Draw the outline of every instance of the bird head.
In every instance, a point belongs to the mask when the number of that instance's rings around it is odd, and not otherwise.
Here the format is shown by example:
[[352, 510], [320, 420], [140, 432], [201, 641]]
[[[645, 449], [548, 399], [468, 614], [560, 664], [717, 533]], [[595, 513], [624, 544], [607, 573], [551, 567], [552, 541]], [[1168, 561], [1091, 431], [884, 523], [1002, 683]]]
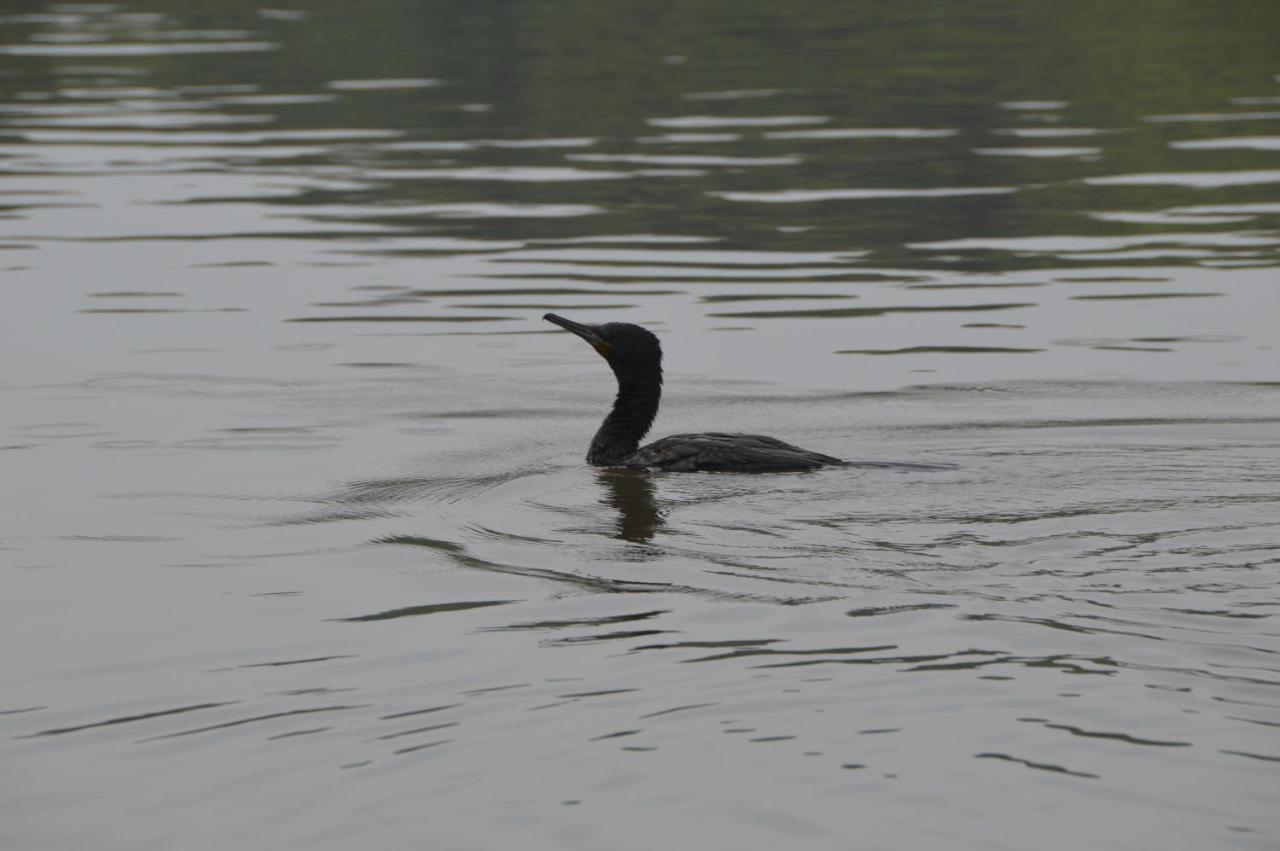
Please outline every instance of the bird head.
[[594, 325], [579, 323], [549, 312], [544, 319], [575, 334], [587, 342], [607, 361], [618, 375], [659, 367], [661, 359], [661, 348], [658, 338], [650, 331], [638, 325], [617, 322]]

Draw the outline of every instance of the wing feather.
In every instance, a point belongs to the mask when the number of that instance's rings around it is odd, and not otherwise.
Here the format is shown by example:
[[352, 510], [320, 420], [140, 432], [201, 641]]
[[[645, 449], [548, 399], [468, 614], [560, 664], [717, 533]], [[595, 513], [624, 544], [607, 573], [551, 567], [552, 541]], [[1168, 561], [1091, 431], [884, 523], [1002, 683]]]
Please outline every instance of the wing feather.
[[770, 472], [812, 469], [823, 466], [844, 464], [840, 459], [803, 449], [775, 438], [763, 435], [712, 432], [708, 433], [672, 435], [642, 447], [626, 462], [626, 466], [681, 472], [700, 471]]

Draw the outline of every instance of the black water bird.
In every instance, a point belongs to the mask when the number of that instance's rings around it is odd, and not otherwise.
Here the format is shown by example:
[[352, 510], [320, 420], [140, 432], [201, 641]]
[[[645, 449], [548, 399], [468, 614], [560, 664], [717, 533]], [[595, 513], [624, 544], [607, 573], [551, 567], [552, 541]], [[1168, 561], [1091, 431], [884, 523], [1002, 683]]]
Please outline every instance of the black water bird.
[[709, 433], [673, 435], [641, 447], [639, 443], [650, 428], [659, 408], [662, 387], [661, 348], [658, 338], [644, 327], [626, 323], [585, 325], [548, 312], [543, 318], [583, 338], [608, 362], [618, 381], [618, 393], [612, 409], [596, 432], [586, 458], [590, 465], [680, 472], [703, 471], [742, 472], [765, 472], [806, 470], [847, 463], [837, 458], [803, 449], [771, 437], [753, 434]]

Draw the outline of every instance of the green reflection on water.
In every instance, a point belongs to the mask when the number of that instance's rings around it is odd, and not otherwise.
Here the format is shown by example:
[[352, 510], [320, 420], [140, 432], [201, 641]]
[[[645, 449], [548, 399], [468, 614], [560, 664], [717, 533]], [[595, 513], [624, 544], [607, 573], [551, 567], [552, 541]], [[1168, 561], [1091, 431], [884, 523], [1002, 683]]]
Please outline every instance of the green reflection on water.
[[[256, 1], [228, 0], [198, 9], [165, 0], [146, 7], [167, 14], [104, 28], [116, 42], [147, 41], [151, 29], [238, 31], [279, 48], [231, 54], [181, 53], [110, 57], [14, 56], [0, 86], [5, 102], [31, 89], [51, 91], [84, 82], [75, 65], [118, 70], [126, 82], [170, 92], [213, 84], [241, 94], [229, 111], [272, 119], [253, 130], [396, 130], [390, 139], [301, 150], [286, 165], [330, 165], [385, 175], [364, 187], [317, 189], [264, 203], [377, 205], [360, 220], [417, 232], [489, 239], [524, 239], [637, 234], [693, 234], [720, 239], [725, 247], [786, 250], [871, 250], [867, 260], [887, 264], [999, 270], [1033, 263], [1008, 251], [928, 257], [907, 244], [964, 237], [1150, 233], [1149, 226], [1090, 218], [1089, 212], [1161, 210], [1193, 203], [1264, 201], [1275, 188], [1264, 184], [1202, 189], [1167, 185], [1089, 186], [1083, 180], [1104, 175], [1257, 169], [1266, 151], [1240, 149], [1176, 150], [1169, 142], [1240, 134], [1241, 121], [1175, 119], [1178, 115], [1259, 112], [1260, 106], [1232, 106], [1231, 99], [1275, 95], [1277, 8], [1271, 3], [1212, 4], [1142, 0], [1126, 3], [995, 0], [967, 4], [694, 0], [678, 4], [604, 2], [451, 2], [317, 0], [299, 16], [260, 15]], [[391, 179], [397, 169], [552, 168], [631, 172], [624, 156], [697, 156], [701, 165], [627, 179], [582, 181]], [[495, 215], [453, 220], [429, 215], [378, 218], [388, 205], [481, 203], [589, 205], [603, 214], [562, 219]], [[1008, 194], [830, 200], [780, 205], [735, 202], [712, 193], [1013, 188]], [[986, 156], [982, 150], [1064, 145], [1063, 139], [1089, 139], [1077, 156]], [[6, 44], [25, 44], [44, 24], [19, 19], [4, 26]], [[872, 128], [927, 131], [876, 138], [841, 138], [838, 130]], [[1280, 123], [1263, 119], [1245, 125], [1264, 136]], [[40, 12], [42, 3], [18, 2], [16, 12]], [[754, 119], [745, 126], [718, 126], [734, 116]], [[292, 96], [255, 102], [244, 93]], [[1274, 248], [1248, 256], [1274, 263]], [[587, 148], [587, 162], [564, 159]], [[383, 88], [360, 81], [396, 80]]]

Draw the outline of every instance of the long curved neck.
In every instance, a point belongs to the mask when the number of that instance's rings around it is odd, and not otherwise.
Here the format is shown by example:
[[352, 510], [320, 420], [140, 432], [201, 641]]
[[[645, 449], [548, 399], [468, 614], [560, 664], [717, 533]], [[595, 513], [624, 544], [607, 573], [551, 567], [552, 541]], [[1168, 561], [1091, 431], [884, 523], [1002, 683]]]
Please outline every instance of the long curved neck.
[[609, 466], [621, 463], [638, 449], [640, 441], [649, 430], [659, 408], [662, 383], [661, 369], [657, 365], [640, 373], [624, 373], [615, 368], [618, 385], [618, 393], [611, 411], [597, 431], [592, 441], [587, 458], [588, 463], [597, 466]]

